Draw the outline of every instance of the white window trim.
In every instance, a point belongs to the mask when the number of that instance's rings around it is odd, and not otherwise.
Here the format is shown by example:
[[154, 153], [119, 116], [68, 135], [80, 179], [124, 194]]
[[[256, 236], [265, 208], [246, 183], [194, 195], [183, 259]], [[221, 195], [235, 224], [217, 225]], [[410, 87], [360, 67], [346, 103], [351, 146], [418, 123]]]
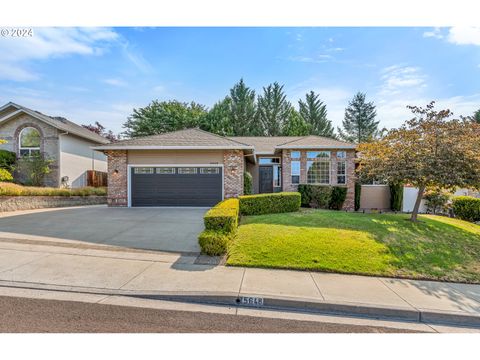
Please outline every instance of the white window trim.
[[[221, 168], [222, 182], [222, 202], [224, 199], [225, 194], [224, 189], [224, 168], [223, 164], [127, 164], [127, 207], [131, 209], [131, 182], [132, 168], [139, 167], [176, 167], [174, 168], [183, 167], [217, 167]], [[172, 207], [167, 207], [170, 208]]]
[[[311, 160], [326, 159], [331, 160], [332, 156], [332, 152], [329, 150], [315, 150], [313, 151], [308, 151], [306, 152], [306, 156], [307, 160]], [[330, 155], [327, 157], [309, 157], [307, 154], [311, 152], [323, 153], [327, 153]]]
[[[347, 185], [347, 164], [348, 166], [346, 158], [345, 160], [341, 160], [337, 161], [337, 172], [336, 177], [337, 185]], [[345, 183], [343, 184], [338, 183], [338, 175], [339, 177], [338, 170], [338, 163], [339, 163], [342, 162], [345, 164], [345, 174], [339, 176], [344, 176], [345, 178]]]
[[[328, 172], [329, 176], [329, 182], [327, 183], [309, 183], [308, 180], [308, 161], [315, 162], [315, 160], [310, 158], [311, 159], [307, 159], [306, 174], [306, 184], [313, 185], [332, 185], [332, 162], [330, 158], [325, 158], [325, 160], [320, 160], [320, 161], [329, 163], [329, 168]], [[316, 158], [316, 160], [320, 159], [321, 158]]]
[[[294, 159], [296, 160], [292, 160], [290, 164], [290, 180], [293, 185], [297, 185], [300, 184], [301, 170], [301, 163], [300, 159]], [[298, 174], [293, 174], [293, 168], [291, 164], [294, 162], [298, 162], [299, 166], [298, 170]], [[293, 176], [298, 176], [299, 178], [299, 179], [298, 183], [294, 183], [292, 180]]]
[[[41, 140], [42, 142], [41, 136], [42, 136], [39, 130], [36, 128], [32, 126], [27, 126], [20, 130], [18, 137], [18, 141], [19, 155], [22, 156], [21, 154], [22, 150], [28, 150], [28, 156], [31, 156], [31, 152], [34, 151], [38, 151], [40, 154], [41, 150]], [[22, 147], [22, 133], [28, 129], [33, 129], [39, 133], [40, 137], [40, 146], [36, 147]]]

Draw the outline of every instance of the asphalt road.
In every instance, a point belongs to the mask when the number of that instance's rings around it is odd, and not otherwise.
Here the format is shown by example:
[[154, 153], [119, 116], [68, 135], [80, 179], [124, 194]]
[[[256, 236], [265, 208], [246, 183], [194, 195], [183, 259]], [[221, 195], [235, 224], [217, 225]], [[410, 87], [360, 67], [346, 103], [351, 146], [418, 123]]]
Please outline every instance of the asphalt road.
[[405, 332], [405, 330], [397, 330], [389, 328], [338, 324], [242, 316], [193, 312], [164, 310], [64, 301], [10, 297], [0, 297], [0, 332], [16, 333], [20, 332], [35, 333], [51, 332], [62, 333], [68, 332], [97, 333], [210, 333], [216, 332], [227, 333], [250, 333], [254, 332], [265, 333], [342, 333], [361, 332], [372, 333]]

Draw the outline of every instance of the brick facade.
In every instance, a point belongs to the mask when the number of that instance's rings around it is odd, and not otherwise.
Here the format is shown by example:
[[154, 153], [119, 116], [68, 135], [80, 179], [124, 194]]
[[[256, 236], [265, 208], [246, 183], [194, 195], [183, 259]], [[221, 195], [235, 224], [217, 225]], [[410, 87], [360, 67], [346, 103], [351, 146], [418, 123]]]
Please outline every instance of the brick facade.
[[244, 158], [242, 150], [225, 150], [223, 155], [224, 175], [224, 197], [227, 198], [237, 197], [243, 194], [244, 168]]
[[[339, 186], [347, 186], [347, 193], [345, 202], [343, 208], [345, 210], [354, 210], [354, 195], [355, 173], [355, 151], [351, 150], [331, 150], [331, 162], [330, 181], [332, 186], [337, 186], [337, 162], [345, 160], [347, 163], [346, 167], [347, 183], [346, 185], [338, 185]], [[282, 175], [283, 191], [297, 191], [298, 187], [297, 185], [291, 183], [291, 155], [290, 157], [291, 150], [282, 150]], [[300, 151], [300, 184], [307, 184], [307, 151], [318, 151], [318, 149], [293, 150], [295, 151]], [[346, 151], [346, 159], [341, 159], [337, 158], [337, 151]]]
[[126, 150], [112, 150], [106, 152], [108, 160], [108, 187], [107, 202], [109, 206], [114, 206], [119, 207], [128, 206], [128, 175], [127, 152]]

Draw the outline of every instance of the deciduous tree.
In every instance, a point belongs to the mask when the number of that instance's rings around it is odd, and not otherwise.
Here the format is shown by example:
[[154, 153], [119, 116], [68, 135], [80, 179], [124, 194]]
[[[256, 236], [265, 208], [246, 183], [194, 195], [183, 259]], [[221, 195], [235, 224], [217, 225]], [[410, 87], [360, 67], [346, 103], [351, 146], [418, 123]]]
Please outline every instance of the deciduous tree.
[[81, 126], [99, 135], [104, 137], [112, 142], [120, 139], [119, 135], [114, 134], [112, 130], [106, 130], [106, 128], [97, 121], [95, 124], [83, 125]]

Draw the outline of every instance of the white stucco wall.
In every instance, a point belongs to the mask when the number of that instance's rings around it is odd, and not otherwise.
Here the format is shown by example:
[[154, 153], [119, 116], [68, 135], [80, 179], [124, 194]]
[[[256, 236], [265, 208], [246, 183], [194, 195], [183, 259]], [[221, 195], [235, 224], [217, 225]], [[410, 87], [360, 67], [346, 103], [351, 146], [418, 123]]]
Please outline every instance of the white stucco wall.
[[[418, 188], [404, 186], [403, 206], [402, 211], [405, 212], [409, 212], [413, 211], [413, 210], [418, 193]], [[421, 213], [425, 213], [427, 209], [425, 204], [425, 200], [423, 199], [422, 199], [420, 204], [419, 211]]]
[[68, 182], [71, 187], [79, 187], [86, 186], [86, 170], [94, 170], [107, 172], [107, 158], [103, 153], [93, 150], [89, 147], [97, 145], [94, 143], [69, 134], [60, 134], [60, 179], [64, 176], [68, 176], [69, 180]]

